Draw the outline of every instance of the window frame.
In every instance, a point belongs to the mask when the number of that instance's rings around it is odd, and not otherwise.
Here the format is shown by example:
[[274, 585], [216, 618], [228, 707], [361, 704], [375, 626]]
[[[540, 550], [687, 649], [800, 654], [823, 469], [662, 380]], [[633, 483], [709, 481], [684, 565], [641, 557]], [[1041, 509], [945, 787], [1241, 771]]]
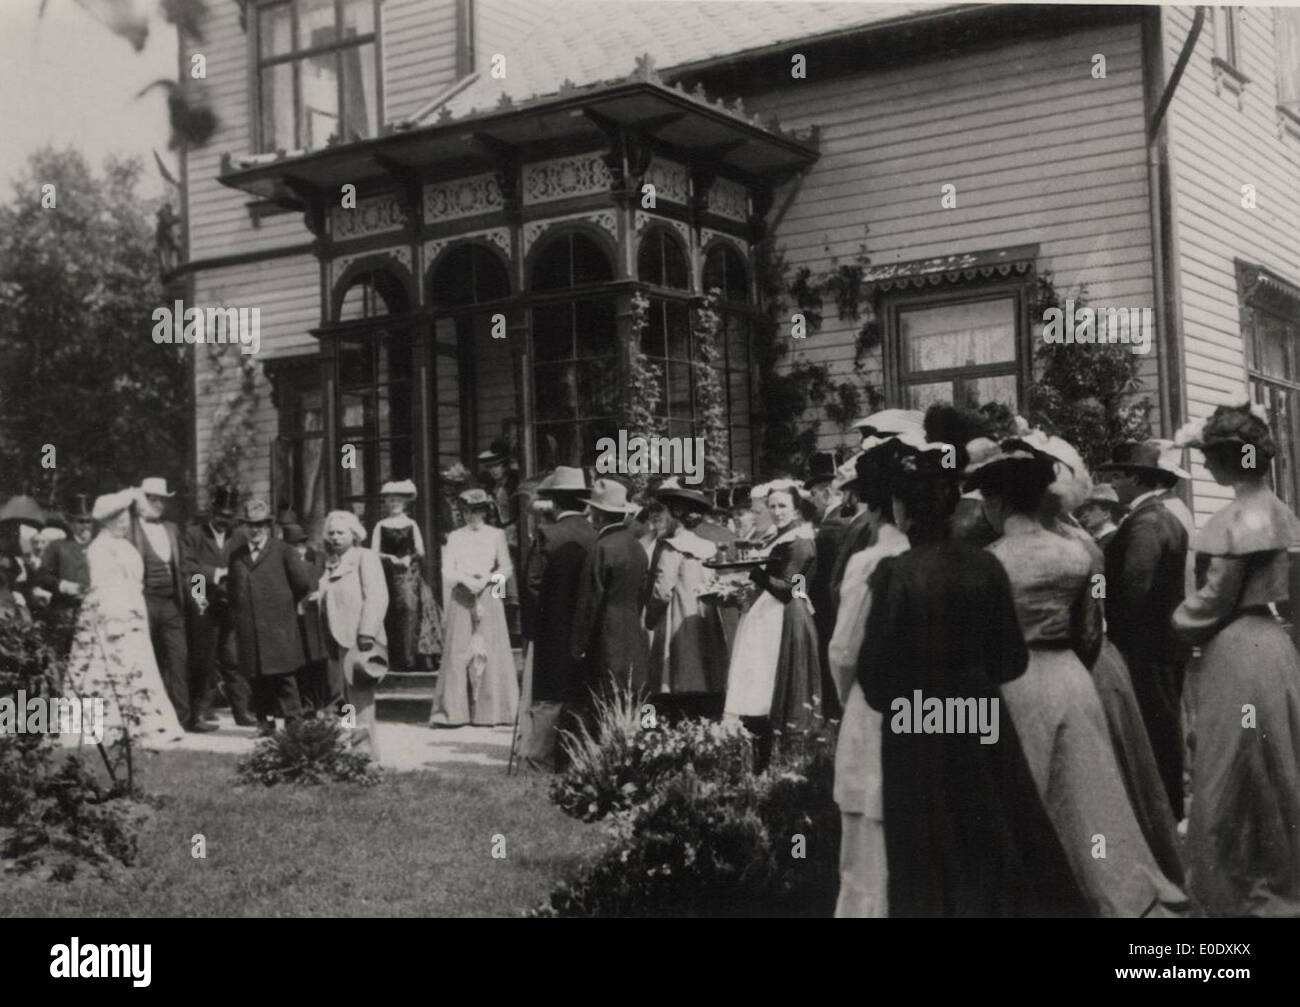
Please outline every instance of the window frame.
[[[1300, 290], [1265, 268], [1249, 266], [1239, 261], [1239, 308], [1241, 315], [1241, 332], [1250, 400], [1263, 406], [1269, 412], [1269, 422], [1279, 446], [1278, 456], [1270, 462], [1270, 482], [1280, 499], [1290, 507], [1300, 506]], [[1261, 314], [1279, 323], [1284, 327], [1283, 345], [1286, 351], [1290, 377], [1269, 373], [1262, 351], [1259, 318]], [[1283, 438], [1269, 391], [1285, 395], [1290, 424]], [[1254, 285], [1248, 291], [1245, 286], [1246, 270], [1275, 281], [1268, 286]], [[1288, 445], [1292, 450], [1282, 457]]]
[[[1014, 374], [1016, 381], [1017, 409], [1024, 408], [1026, 390], [1032, 379], [1033, 357], [1033, 321], [1029, 316], [1035, 273], [1031, 270], [1019, 277], [984, 281], [944, 282], [941, 288], [918, 289], [909, 287], [881, 292], [877, 296], [877, 316], [882, 322], [882, 367], [887, 401], [906, 407], [905, 389], [909, 386], [956, 380], [961, 377], [991, 377]], [[899, 316], [904, 311], [1013, 298], [1016, 329], [1014, 340], [1015, 357], [1013, 361], [911, 373], [907, 372]]]
[[1210, 8], [1211, 15], [1213, 52], [1211, 64], [1215, 80], [1216, 91], [1222, 86], [1239, 96], [1250, 79], [1244, 71], [1242, 48], [1243, 8], [1239, 6], [1216, 6]]
[[[320, 381], [319, 359], [314, 356], [292, 357], [268, 362], [267, 369], [273, 388], [273, 402], [276, 412], [277, 432], [274, 440], [271, 469], [271, 496], [277, 511], [284, 502], [298, 515], [300, 525], [311, 535], [320, 529], [312, 529], [313, 518], [305, 506], [305, 497], [299, 497], [299, 482], [303, 476], [304, 447], [309, 442], [319, 442], [322, 455], [321, 466], [316, 476], [321, 520], [328, 512], [328, 483], [325, 470], [328, 463], [328, 454], [330, 413], [327, 390]], [[311, 431], [303, 429], [301, 421], [306, 410], [302, 408], [302, 398], [313, 392], [319, 393], [320, 429]], [[281, 452], [288, 454], [290, 472], [282, 471]], [[281, 481], [287, 474], [293, 484], [286, 488]]]
[[[376, 119], [374, 136], [364, 139], [373, 139], [381, 134], [385, 121], [385, 107], [381, 10], [383, 0], [368, 0], [371, 6], [373, 31], [355, 38], [263, 58], [261, 51], [262, 13], [272, 8], [286, 6], [290, 9], [290, 38], [296, 44], [299, 28], [299, 6], [302, 0], [255, 0], [248, 35], [248, 50], [251, 84], [249, 91], [249, 111], [250, 135], [256, 153], [271, 153], [278, 149], [301, 150], [303, 129], [299, 116], [301, 101], [301, 74], [295, 65], [313, 57], [373, 45]], [[294, 66], [293, 89], [294, 142], [292, 146], [269, 147], [265, 136], [263, 114], [263, 73], [268, 68], [285, 64]], [[344, 76], [340, 67], [337, 76], [337, 100], [341, 125], [344, 106]], [[333, 0], [335, 31], [341, 26], [344, 0]], [[337, 144], [349, 142], [337, 131]]]

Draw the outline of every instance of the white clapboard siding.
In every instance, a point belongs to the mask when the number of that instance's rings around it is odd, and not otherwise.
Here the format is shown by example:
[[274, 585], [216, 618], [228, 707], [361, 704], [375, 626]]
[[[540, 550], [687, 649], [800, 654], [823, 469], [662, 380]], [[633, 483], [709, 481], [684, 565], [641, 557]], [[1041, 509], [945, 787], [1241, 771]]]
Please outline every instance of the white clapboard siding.
[[[271, 388], [260, 362], [284, 356], [316, 353], [317, 343], [310, 333], [320, 320], [319, 267], [314, 257], [306, 255], [203, 271], [196, 274], [193, 307], [222, 306], [260, 308], [261, 352], [251, 357], [256, 363], [255, 441], [247, 446], [243, 481], [255, 493], [269, 493], [271, 448], [278, 433], [278, 419], [271, 397]], [[204, 480], [211, 451], [214, 417], [220, 415], [231, 394], [239, 387], [240, 371], [230, 364], [241, 353], [236, 346], [200, 346], [195, 365], [195, 438], [199, 480]], [[219, 374], [211, 359], [214, 353], [226, 356]]]
[[[1039, 270], [1050, 270], [1062, 295], [1085, 283], [1093, 305], [1152, 306], [1153, 292], [1144, 138], [1140, 32], [1136, 25], [1079, 30], [1055, 39], [1037, 39], [903, 67], [864, 72], [819, 83], [811, 65], [808, 78], [746, 100], [747, 107], [777, 114], [783, 127], [820, 126], [821, 158], [804, 180], [776, 235], [791, 267], [826, 271], [834, 254], [847, 263], [864, 241], [873, 265], [1029, 243], [1040, 244]], [[823, 326], [785, 358], [829, 363], [837, 380], [853, 375], [854, 341], [859, 323], [838, 319], [833, 303], [825, 303]], [[857, 440], [811, 410], [807, 418], [820, 418], [820, 443], [825, 448]], [[1144, 394], [1157, 401], [1155, 353], [1143, 361]], [[869, 356], [861, 381], [882, 386], [879, 350]], [[1094, 80], [1090, 56], [1099, 51], [1107, 56], [1107, 78]], [[957, 209], [940, 207], [941, 185], [957, 186]]]
[[[1226, 89], [1216, 95], [1211, 60], [1214, 54], [1213, 24], [1209, 16], [1168, 114], [1185, 343], [1187, 412], [1193, 418], [1205, 418], [1220, 403], [1241, 403], [1248, 394], [1234, 258], [1257, 262], [1300, 284], [1300, 139], [1278, 135], [1274, 11], [1269, 8], [1243, 8], [1240, 24], [1241, 69], [1250, 79], [1240, 98]], [[1172, 66], [1191, 30], [1193, 7], [1170, 8], [1162, 12], [1166, 67]], [[1230, 496], [1198, 464], [1194, 469], [1194, 513], [1201, 524]], [[1241, 186], [1247, 183], [1256, 186], [1257, 208], [1243, 209]]]
[[[190, 260], [270, 249], [311, 240], [299, 212], [265, 218], [255, 228], [246, 207], [253, 198], [218, 183], [222, 153], [237, 157], [255, 152], [250, 112], [250, 92], [255, 80], [247, 33], [239, 26], [239, 4], [227, 2], [209, 4], [209, 16], [205, 25], [209, 100], [221, 123], [208, 145], [188, 153]], [[381, 122], [408, 116], [453, 81], [455, 74], [455, 0], [388, 0], [380, 6], [384, 99]]]

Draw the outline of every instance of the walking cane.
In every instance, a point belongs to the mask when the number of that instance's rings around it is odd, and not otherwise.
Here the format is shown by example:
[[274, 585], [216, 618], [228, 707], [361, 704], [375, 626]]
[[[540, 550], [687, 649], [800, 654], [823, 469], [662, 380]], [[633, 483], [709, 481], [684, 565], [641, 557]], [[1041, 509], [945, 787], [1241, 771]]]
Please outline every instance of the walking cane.
[[[514, 719], [514, 724], [512, 732], [512, 738], [507, 770], [507, 776], [512, 776], [518, 740], [518, 731], [522, 702], [517, 702], [516, 715]], [[527, 665], [527, 653], [525, 650], [525, 669]]]

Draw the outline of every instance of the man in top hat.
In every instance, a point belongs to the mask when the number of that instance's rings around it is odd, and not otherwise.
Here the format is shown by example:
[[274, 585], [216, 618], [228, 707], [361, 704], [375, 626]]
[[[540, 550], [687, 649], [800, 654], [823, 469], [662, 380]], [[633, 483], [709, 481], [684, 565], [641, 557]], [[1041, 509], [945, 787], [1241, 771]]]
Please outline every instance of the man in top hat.
[[228, 576], [233, 554], [246, 541], [243, 532], [234, 526], [236, 517], [236, 494], [230, 487], [218, 487], [213, 491], [209, 513], [204, 520], [194, 523], [186, 530], [183, 541], [185, 551], [190, 560], [192, 572], [202, 576], [201, 602], [191, 586], [189, 613], [191, 678], [191, 702], [197, 723], [216, 721], [213, 711], [219, 678], [237, 726], [253, 726], [257, 723], [250, 711], [249, 682], [239, 673], [234, 628], [228, 593]]
[[163, 519], [166, 503], [175, 494], [168, 491], [166, 479], [148, 476], [137, 489], [129, 538], [144, 560], [144, 592], [149, 628], [156, 660], [166, 689], [178, 719], [186, 730], [200, 732], [212, 729], [196, 718], [190, 699], [188, 655], [185, 614], [190, 587], [188, 557], [176, 525]]
[[1112, 459], [1097, 468], [1108, 474], [1118, 499], [1129, 506], [1106, 550], [1106, 588], [1105, 611], [1109, 635], [1127, 662], [1140, 709], [1163, 782], [1176, 818], [1183, 818], [1183, 741], [1180, 723], [1181, 696], [1188, 651], [1173, 633], [1171, 616], [1184, 597], [1184, 578], [1189, 540], [1187, 530], [1161, 499], [1179, 477], [1159, 465], [1161, 448], [1151, 441], [1118, 444]]
[[1128, 509], [1120, 501], [1114, 487], [1107, 483], [1095, 483], [1086, 499], [1074, 510], [1074, 515], [1079, 522], [1089, 533], [1104, 552], [1118, 530], [1118, 523]]
[[254, 714], [263, 733], [271, 731], [276, 716], [292, 722], [303, 714], [297, 678], [307, 661], [298, 619], [298, 603], [317, 587], [312, 570], [286, 542], [272, 536], [272, 513], [266, 501], [253, 498], [245, 502], [240, 520], [247, 539], [235, 549], [230, 559], [229, 592], [236, 636], [239, 671], [250, 681]]
[[71, 535], [52, 543], [47, 547], [35, 582], [52, 596], [46, 615], [56, 646], [64, 657], [69, 652], [81, 603], [90, 584], [86, 550], [93, 536], [93, 517], [85, 494], [78, 494], [76, 507], [66, 516]]
[[580, 694], [585, 704], [589, 691], [601, 691], [616, 683], [626, 688], [643, 689], [647, 682], [648, 644], [642, 624], [641, 601], [649, 563], [645, 550], [627, 527], [627, 518], [641, 508], [629, 500], [626, 486], [611, 479], [596, 479], [588, 500], [588, 514], [597, 531], [596, 540], [587, 556], [581, 573], [571, 632], [571, 651], [573, 659], [583, 662], [584, 680]]
[[809, 477], [804, 484], [804, 489], [810, 493], [817, 508], [814, 524], [814, 541], [817, 558], [817, 566], [807, 588], [817, 630], [822, 673], [821, 694], [823, 698], [823, 714], [829, 719], [839, 718], [838, 694], [829, 675], [828, 649], [838, 610], [831, 591], [837, 556], [851, 522], [839, 516], [844, 501], [841, 493], [834, 487], [837, 471], [836, 456], [830, 452], [816, 452], [811, 456]]
[[0, 510], [0, 556], [4, 556], [9, 586], [22, 599], [22, 603], [28, 610], [34, 606], [33, 592], [36, 588], [33, 542], [46, 522], [46, 516], [34, 499], [26, 495], [18, 495], [9, 499]]
[[566, 704], [580, 701], [585, 684], [582, 663], [572, 655], [570, 638], [584, 564], [598, 534], [583, 513], [589, 491], [583, 469], [559, 466], [537, 486], [537, 495], [552, 502], [555, 517], [550, 524], [539, 525], [525, 572], [525, 594], [531, 614], [529, 620], [533, 643], [531, 701], [521, 726], [523, 764], [538, 770], [559, 769], [559, 731]]

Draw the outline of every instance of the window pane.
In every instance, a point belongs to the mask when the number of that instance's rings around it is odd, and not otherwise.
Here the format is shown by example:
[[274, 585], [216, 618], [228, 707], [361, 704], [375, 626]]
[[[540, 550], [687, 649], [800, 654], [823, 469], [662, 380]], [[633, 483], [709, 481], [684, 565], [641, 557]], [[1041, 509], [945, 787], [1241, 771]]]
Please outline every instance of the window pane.
[[291, 16], [290, 7], [288, 3], [263, 9], [259, 13], [259, 49], [263, 57], [287, 54], [291, 49]]
[[641, 242], [638, 253], [638, 278], [644, 282], [659, 285], [663, 285], [663, 272], [661, 254], [661, 233], [657, 230], [652, 230]]
[[685, 362], [669, 361], [668, 368], [669, 416], [683, 418], [692, 418], [691, 365]]
[[[412, 472], [412, 458], [411, 441], [405, 438], [388, 441], [382, 441], [377, 445], [378, 467], [378, 478], [382, 480], [411, 478]], [[377, 492], [380, 487], [377, 485], [369, 488], [370, 493]]]
[[562, 236], [546, 245], [537, 256], [533, 268], [533, 288], [537, 290], [551, 290], [562, 289], [570, 286], [571, 267], [570, 243], [567, 236]]
[[539, 365], [535, 369], [537, 414], [540, 421], [576, 418], [578, 397], [575, 365], [571, 363]]
[[1014, 409], [1018, 408], [1017, 383], [1015, 374], [973, 378], [959, 378], [940, 382], [906, 385], [904, 389], [906, 408], [924, 411], [930, 404], [950, 402], [958, 407], [975, 408], [990, 402], [1000, 402]]
[[306, 147], [317, 149], [325, 146], [329, 137], [336, 134], [338, 129], [338, 79], [337, 75], [338, 55], [334, 51], [301, 60], [301, 106], [302, 142]]
[[577, 403], [581, 414], [585, 416], [602, 416], [614, 413], [617, 402], [617, 368], [616, 357], [607, 357], [577, 363], [579, 379]]
[[684, 360], [690, 360], [690, 347], [689, 314], [685, 305], [670, 302], [666, 307], [667, 335], [667, 353], [669, 357]]
[[613, 271], [608, 257], [598, 244], [592, 239], [582, 234], [576, 233], [571, 236], [573, 244], [573, 281], [575, 285], [597, 282], [605, 282], [613, 279]]
[[907, 373], [1015, 361], [1015, 301], [1012, 297], [994, 300], [901, 311], [899, 316]]
[[344, 39], [360, 35], [368, 34], [374, 32], [374, 5], [373, 0], [343, 0], [343, 35]]
[[687, 289], [689, 285], [687, 261], [681, 247], [677, 241], [665, 234], [663, 238], [664, 254], [664, 275], [663, 282], [666, 286], [678, 289]]
[[663, 357], [666, 353], [666, 339], [664, 331], [664, 305], [662, 301], [652, 300], [648, 310], [648, 322], [642, 334], [642, 351], [648, 355], [656, 357]]
[[[533, 342], [535, 358], [539, 361], [571, 359], [573, 355], [572, 316], [572, 305], [564, 305], [536, 308], [533, 313]], [[539, 383], [539, 393], [544, 387]]]
[[351, 342], [340, 342], [338, 346], [339, 378], [342, 387], [353, 387], [373, 383], [373, 372], [370, 348], [367, 343]]
[[290, 150], [297, 147], [294, 125], [293, 75], [295, 71], [295, 63], [282, 63], [264, 69], [261, 74], [261, 144], [263, 151]]
[[579, 357], [593, 357], [616, 353], [616, 340], [615, 307], [613, 301], [581, 302], [576, 304], [577, 320], [577, 353]]
[[410, 379], [412, 367], [412, 343], [409, 335], [402, 333], [387, 336], [382, 343], [380, 380], [394, 382], [406, 382]]
[[1260, 358], [1258, 365], [1261, 371], [1268, 376], [1292, 380], [1292, 371], [1289, 360], [1286, 327], [1282, 320], [1262, 312], [1255, 312], [1255, 320]]
[[346, 49], [339, 53], [343, 68], [344, 122], [343, 139], [348, 142], [373, 137], [378, 133], [378, 117], [374, 55], [374, 45], [367, 44]]
[[334, 43], [337, 39], [335, 23], [334, 0], [298, 0], [299, 6], [299, 49], [305, 49]]

